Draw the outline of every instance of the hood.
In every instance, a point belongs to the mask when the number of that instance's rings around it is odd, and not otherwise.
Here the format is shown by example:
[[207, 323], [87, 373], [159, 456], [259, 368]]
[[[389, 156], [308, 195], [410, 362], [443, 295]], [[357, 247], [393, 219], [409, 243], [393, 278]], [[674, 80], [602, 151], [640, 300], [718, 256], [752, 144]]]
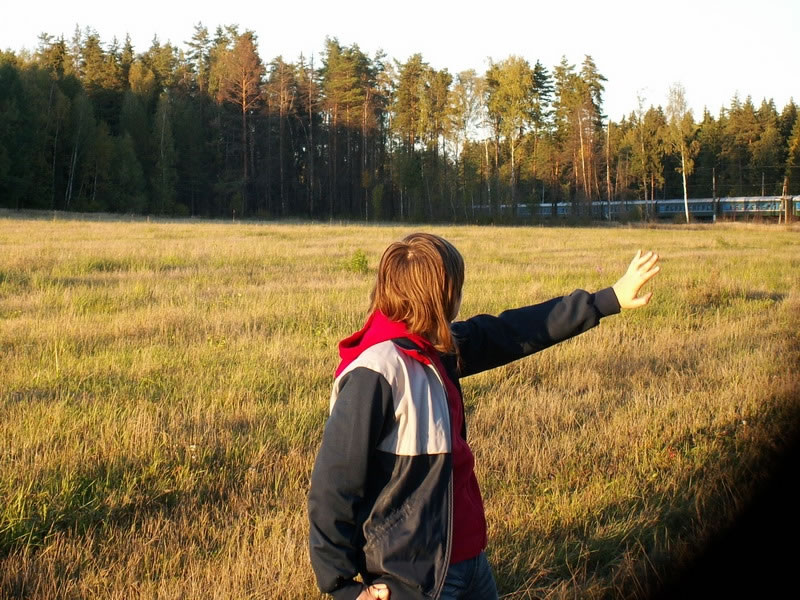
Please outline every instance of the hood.
[[[375, 311], [370, 315], [362, 329], [341, 341], [338, 348], [341, 361], [335, 372], [336, 377], [366, 349], [376, 344], [397, 338], [405, 338], [411, 340], [427, 354], [435, 356], [436, 352], [432, 345], [422, 336], [409, 332], [405, 323], [388, 319], [381, 311]], [[403, 350], [408, 353], [419, 354], [415, 352]]]

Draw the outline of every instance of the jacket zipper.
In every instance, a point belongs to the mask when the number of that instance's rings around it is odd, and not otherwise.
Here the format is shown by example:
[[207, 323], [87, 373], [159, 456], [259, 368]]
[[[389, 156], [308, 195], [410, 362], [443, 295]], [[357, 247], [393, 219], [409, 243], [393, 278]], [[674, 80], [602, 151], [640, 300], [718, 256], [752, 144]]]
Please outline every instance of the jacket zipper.
[[452, 471], [448, 485], [448, 516], [447, 537], [445, 557], [443, 572], [441, 579], [438, 583], [433, 596], [434, 599], [438, 599], [441, 594], [446, 578], [449, 567], [452, 550], [452, 537], [453, 515], [452, 507], [453, 503], [453, 486]]
[[453, 424], [450, 418], [449, 403], [447, 388], [444, 383], [443, 378], [433, 360], [428, 357], [430, 364], [426, 365], [423, 362], [423, 367], [427, 366], [432, 370], [442, 388], [444, 394], [451, 438], [451, 471], [448, 483], [447, 530], [444, 563], [441, 576], [434, 589], [432, 598], [435, 600], [439, 599], [445, 582], [452, 552], [453, 509], [454, 493], [452, 461], [453, 453]]
[[453, 428], [452, 419], [449, 418], [449, 400], [446, 387], [441, 375], [438, 371], [435, 364], [431, 361], [430, 367], [442, 387], [444, 393], [448, 417], [449, 426], [451, 437], [451, 472], [449, 478], [448, 487], [447, 527], [445, 553], [445, 558], [441, 577], [434, 590], [433, 598], [435, 600], [439, 598], [445, 582], [452, 552], [453, 507], [453, 499], [454, 495], [453, 482], [453, 471], [452, 467], [453, 453], [452, 443], [453, 433]]

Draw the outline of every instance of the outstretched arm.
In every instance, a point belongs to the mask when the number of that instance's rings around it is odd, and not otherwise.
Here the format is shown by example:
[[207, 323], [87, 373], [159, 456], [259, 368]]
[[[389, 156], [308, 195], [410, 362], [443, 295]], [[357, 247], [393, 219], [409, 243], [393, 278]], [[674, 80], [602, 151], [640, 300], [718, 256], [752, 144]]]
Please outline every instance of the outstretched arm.
[[612, 287], [616, 295], [621, 308], [626, 309], [638, 308], [646, 305], [652, 297], [652, 291], [639, 297], [638, 294], [642, 286], [655, 276], [661, 270], [658, 264], [659, 256], [651, 251], [643, 255], [640, 249], [634, 257], [626, 272]]
[[464, 377], [508, 363], [551, 346], [588, 330], [597, 325], [601, 318], [617, 313], [622, 308], [636, 308], [646, 305], [653, 293], [638, 297], [641, 287], [659, 272], [658, 256], [651, 251], [643, 255], [639, 250], [625, 273], [613, 286], [591, 294], [582, 290], [577, 290], [567, 296], [550, 300], [536, 305], [504, 311], [499, 316], [479, 315], [470, 319], [452, 324], [452, 330], [459, 348], [460, 358], [460, 376]]
[[453, 323], [451, 327], [458, 347], [460, 360], [460, 376], [463, 377], [503, 365], [544, 349], [595, 327], [602, 317], [619, 312], [620, 306], [613, 290], [609, 287], [592, 294], [579, 289], [566, 296], [552, 299], [539, 304], [504, 311], [499, 316], [478, 315], [467, 320]]

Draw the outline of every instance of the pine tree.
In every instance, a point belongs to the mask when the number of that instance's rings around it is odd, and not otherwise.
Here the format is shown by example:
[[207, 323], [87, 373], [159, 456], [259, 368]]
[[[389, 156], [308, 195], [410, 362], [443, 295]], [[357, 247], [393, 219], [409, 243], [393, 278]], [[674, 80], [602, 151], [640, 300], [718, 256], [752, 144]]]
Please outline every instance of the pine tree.
[[414, 54], [404, 63], [397, 65], [398, 73], [392, 108], [392, 126], [401, 141], [402, 149], [396, 157], [395, 173], [400, 189], [400, 213], [420, 220], [423, 213], [423, 204], [418, 202], [418, 197], [423, 185], [422, 163], [418, 154], [417, 141], [425, 136], [426, 125], [423, 104], [430, 66], [424, 61], [421, 54]]
[[94, 110], [91, 101], [85, 93], [81, 92], [75, 99], [72, 105], [71, 128], [67, 141], [69, 152], [67, 171], [68, 176], [64, 199], [64, 210], [74, 210], [81, 207], [73, 204], [76, 199], [82, 201], [81, 194], [88, 179], [88, 171], [84, 169], [84, 158], [88, 151], [89, 144], [93, 137], [95, 125]]
[[797, 106], [791, 97], [789, 101], [784, 107], [778, 119], [778, 124], [782, 137], [788, 140], [791, 135], [798, 116], [798, 111]]
[[518, 174], [518, 166], [516, 160], [516, 151], [524, 134], [532, 125], [537, 107], [537, 91], [535, 85], [533, 70], [525, 59], [517, 56], [511, 56], [505, 60], [491, 65], [486, 74], [489, 86], [488, 109], [494, 120], [500, 124], [500, 131], [509, 149], [511, 162], [510, 180], [512, 216], [516, 217], [517, 207], [516, 187]]
[[87, 149], [87, 155], [85, 161], [85, 175], [89, 184], [86, 190], [86, 194], [80, 209], [93, 212], [109, 210], [110, 206], [112, 192], [109, 177], [113, 162], [114, 140], [110, 133], [107, 123], [101, 120], [94, 129], [93, 134]]
[[66, 43], [63, 36], [57, 39], [43, 32], [39, 37], [39, 44], [35, 56], [36, 63], [44, 69], [52, 74], [53, 78], [57, 80], [63, 78], [65, 74], [72, 70], [69, 64], [69, 57]]
[[457, 74], [451, 97], [451, 109], [449, 113], [452, 124], [450, 130], [454, 146], [454, 158], [456, 162], [456, 193], [460, 192], [462, 197], [461, 201], [465, 218], [474, 217], [474, 198], [470, 195], [471, 201], [467, 203], [468, 187], [467, 164], [465, 160], [464, 151], [472, 132], [479, 124], [483, 92], [484, 79], [478, 76], [474, 70], [470, 69]]
[[[146, 165], [152, 165], [152, 156], [150, 142], [150, 134], [151, 126], [145, 107], [147, 100], [152, 92], [152, 88], [147, 88], [139, 85], [139, 80], [137, 75], [143, 67], [137, 62], [131, 67], [131, 89], [124, 93], [120, 115], [120, 135], [129, 135], [141, 170]], [[144, 89], [144, 93], [136, 92]]]
[[302, 171], [302, 177], [306, 186], [306, 210], [309, 217], [313, 218], [316, 210], [317, 178], [315, 171], [315, 166], [317, 158], [317, 151], [315, 139], [319, 132], [318, 113], [320, 100], [319, 93], [319, 87], [313, 67], [313, 60], [307, 64], [301, 53], [297, 67], [297, 120], [303, 132], [304, 137], [303, 144], [305, 151], [304, 163]]
[[26, 197], [33, 175], [31, 165], [32, 153], [35, 146], [35, 116], [30, 109], [30, 95], [25, 88], [19, 67], [9, 58], [0, 53], [0, 201], [6, 207], [19, 209], [24, 207]]
[[719, 198], [719, 191], [717, 184], [717, 180], [722, 171], [722, 148], [724, 131], [724, 125], [718, 120], [706, 109], [703, 114], [703, 118], [698, 125], [698, 131], [696, 137], [699, 147], [696, 163], [695, 189], [700, 188], [699, 196]]
[[270, 71], [266, 89], [271, 107], [277, 107], [279, 131], [279, 160], [280, 208], [281, 216], [288, 216], [290, 203], [289, 192], [289, 172], [293, 170], [288, 163], [289, 129], [289, 119], [294, 113], [297, 94], [297, 83], [295, 77], [295, 66], [284, 61], [282, 57], [278, 55], [270, 65]]
[[126, 34], [122, 50], [120, 54], [119, 64], [120, 68], [119, 74], [120, 88], [123, 92], [129, 89], [130, 85], [129, 81], [130, 69], [135, 59], [135, 54], [130, 35]]
[[552, 77], [544, 66], [537, 60], [533, 68], [533, 104], [531, 114], [531, 130], [533, 145], [533, 158], [532, 165], [534, 178], [537, 174], [537, 152], [540, 138], [544, 134], [548, 133], [552, 111], [551, 106], [553, 91], [553, 84]]
[[85, 89], [90, 96], [102, 89], [107, 82], [106, 69], [106, 55], [101, 45], [101, 41], [98, 33], [90, 28], [87, 28], [81, 40], [79, 70], [79, 75]]
[[114, 138], [114, 152], [113, 167], [111, 173], [110, 198], [110, 208], [116, 211], [143, 214], [147, 209], [147, 199], [145, 185], [145, 178], [139, 161], [136, 154], [134, 141], [129, 133], [125, 132], [120, 137]]
[[800, 119], [795, 119], [794, 126], [790, 137], [788, 141], [785, 175], [788, 181], [788, 194], [796, 194], [800, 193]]
[[758, 138], [751, 145], [751, 167], [758, 186], [757, 180], [760, 173], [761, 181], [759, 191], [760, 195], [772, 195], [781, 193], [783, 182], [784, 165], [786, 158], [787, 138], [782, 135], [779, 120], [779, 116], [773, 101], [764, 99], [755, 115], [760, 131]]
[[211, 54], [212, 42], [209, 36], [208, 29], [200, 23], [195, 26], [193, 35], [190, 41], [186, 43], [190, 50], [187, 55], [187, 60], [195, 77], [195, 82], [200, 93], [207, 93], [209, 89], [209, 82], [211, 66]]
[[155, 75], [151, 69], [142, 62], [137, 60], [130, 66], [129, 73], [129, 91], [136, 95], [146, 111], [148, 111], [156, 95], [157, 89], [157, 84]]
[[666, 119], [660, 107], [656, 108], [650, 106], [646, 111], [644, 107], [645, 99], [639, 95], [637, 110], [631, 114], [629, 120], [631, 126], [625, 139], [626, 144], [630, 150], [630, 172], [638, 178], [648, 214], [652, 208], [646, 203], [654, 201], [656, 183], [662, 186], [664, 182], [663, 171], [663, 159], [666, 148], [665, 138], [666, 134]]
[[723, 155], [727, 160], [727, 171], [724, 175], [731, 185], [735, 183], [734, 191], [738, 195], [743, 195], [751, 191], [754, 181], [751, 167], [753, 145], [760, 136], [760, 128], [751, 98], [747, 97], [743, 104], [737, 96], [733, 97], [730, 108], [727, 112], [727, 117], [724, 144], [722, 149]]
[[261, 87], [265, 69], [257, 53], [255, 33], [246, 31], [234, 39], [232, 48], [219, 56], [217, 78], [219, 85], [217, 96], [218, 102], [227, 102], [236, 106], [241, 116], [241, 159], [242, 169], [241, 192], [242, 201], [241, 212], [245, 213], [249, 210], [248, 197], [249, 174], [248, 169], [248, 116], [257, 106], [261, 99], [262, 92]]
[[153, 98], [153, 102], [156, 102], [161, 93], [177, 85], [178, 84], [177, 69], [179, 62], [178, 50], [168, 43], [162, 45], [156, 35], [152, 41], [149, 49], [141, 55], [140, 60], [143, 65], [153, 74], [155, 86]]
[[[446, 69], [440, 70], [430, 69], [427, 74], [422, 102], [423, 139], [426, 147], [425, 160], [422, 167], [426, 169], [426, 193], [429, 219], [433, 219], [443, 212], [444, 180], [446, 173], [446, 155], [440, 161], [440, 151], [443, 146], [441, 142], [448, 133], [450, 121], [449, 117], [450, 103], [449, 99], [452, 77]], [[451, 201], [451, 212], [455, 213], [455, 208]]]
[[153, 198], [152, 212], [159, 214], [174, 214], [176, 194], [176, 158], [172, 126], [171, 103], [169, 93], [164, 91], [159, 98], [153, 125], [151, 140], [151, 146], [155, 151], [155, 161], [151, 183]]
[[323, 106], [328, 124], [328, 150], [329, 214], [333, 218], [338, 198], [343, 197], [347, 199], [346, 212], [352, 212], [353, 186], [353, 175], [360, 175], [359, 170], [353, 172], [352, 147], [352, 126], [364, 101], [364, 94], [359, 75], [359, 58], [363, 55], [357, 46], [350, 48], [343, 48], [336, 38], [328, 38], [322, 59], [323, 65], [320, 71], [320, 75], [323, 93]]

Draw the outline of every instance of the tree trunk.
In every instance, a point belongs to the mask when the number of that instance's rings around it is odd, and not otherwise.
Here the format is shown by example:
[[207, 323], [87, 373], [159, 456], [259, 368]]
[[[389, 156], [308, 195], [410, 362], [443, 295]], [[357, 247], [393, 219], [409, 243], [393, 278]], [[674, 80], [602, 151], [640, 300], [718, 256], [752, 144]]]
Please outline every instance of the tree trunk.
[[338, 127], [338, 106], [334, 106], [333, 113], [333, 117], [330, 130], [332, 137], [330, 145], [331, 149], [330, 154], [330, 171], [331, 173], [329, 186], [330, 192], [329, 205], [330, 219], [332, 220], [334, 216], [334, 209], [337, 190], [337, 173]]
[[281, 208], [281, 216], [286, 218], [287, 214], [286, 181], [285, 166], [286, 160], [285, 156], [286, 136], [286, 118], [283, 100], [281, 100], [279, 119], [279, 168], [280, 186]]
[[164, 213], [164, 202], [166, 183], [166, 167], [165, 160], [164, 143], [166, 123], [167, 112], [165, 107], [162, 117], [162, 127], [159, 144], [159, 154], [161, 166], [161, 185], [160, 196], [161, 212]]
[[242, 216], [247, 212], [247, 198], [246, 200], [247, 190], [248, 173], [247, 166], [247, 140], [246, 107], [244, 103], [242, 106], [242, 148], [243, 170], [242, 195]]
[[553, 170], [552, 179], [554, 188], [554, 192], [552, 195], [552, 200], [551, 215], [553, 218], [557, 217], [557, 205], [558, 199], [560, 195], [559, 183], [560, 177], [559, 179], [560, 166], [559, 161], [560, 160], [556, 159]]
[[581, 162], [582, 174], [584, 193], [587, 199], [591, 201], [591, 190], [587, 178], [585, 156], [583, 121], [581, 112], [579, 110], [578, 120], [580, 143]]
[[97, 180], [98, 176], [98, 165], [96, 160], [95, 165], [95, 172], [93, 180], [92, 189], [92, 203], [94, 206], [96, 199]]
[[368, 171], [367, 138], [367, 126], [368, 110], [370, 98], [369, 90], [367, 90], [363, 107], [362, 122], [362, 141], [361, 145], [362, 167], [361, 181], [364, 191], [364, 200], [365, 220], [369, 220], [369, 180], [365, 178]]
[[681, 163], [684, 196], [685, 216], [687, 225], [690, 219], [689, 216], [688, 198], [687, 179], [685, 163], [685, 150], [682, 146], [681, 151]]
[[69, 209], [71, 203], [75, 172], [79, 147], [79, 142], [82, 129], [83, 119], [83, 110], [81, 110], [72, 154], [70, 164], [70, 173], [69, 173], [67, 189], [65, 195], [65, 209]]
[[265, 102], [266, 106], [266, 116], [265, 120], [266, 130], [265, 158], [264, 181], [264, 199], [266, 211], [272, 216], [271, 174], [272, 167], [271, 162], [271, 106], [269, 97], [268, 95]]
[[649, 211], [647, 189], [647, 167], [645, 153], [643, 125], [640, 128], [641, 147], [642, 157], [642, 183], [644, 190], [644, 197], [645, 215], [646, 217]]
[[651, 188], [650, 193], [652, 208], [653, 208], [652, 215], [654, 215], [655, 209], [655, 204], [654, 183], [654, 173], [651, 173], [650, 184]]
[[313, 120], [313, 116], [311, 98], [311, 92], [309, 92], [308, 110], [309, 126], [309, 146], [308, 151], [309, 173], [308, 177], [309, 209], [309, 217], [313, 219], [314, 213], [314, 156], [315, 152], [313, 131], [314, 133]]
[[608, 212], [607, 217], [610, 222], [611, 218], [611, 207], [612, 193], [610, 171], [610, 133], [611, 121], [610, 118], [607, 128], [606, 151], [606, 174], [607, 202]]
[[54, 137], [53, 149], [52, 170], [51, 175], [52, 197], [52, 209], [55, 210], [56, 208], [56, 166], [57, 148], [58, 138], [60, 127], [60, 121], [61, 120], [57, 119], [56, 124], [55, 139]]
[[792, 197], [788, 195], [789, 187], [789, 175], [785, 175], [783, 185], [782, 194], [784, 202], [784, 223], [788, 224], [794, 220], [794, 202]]
[[573, 216], [578, 216], [577, 199], [577, 190], [579, 186], [578, 171], [578, 162], [577, 158], [575, 154], [575, 149], [573, 144], [572, 156], [573, 174], [574, 184], [573, 193], [571, 193], [570, 202]]
[[494, 207], [492, 202], [491, 193], [491, 184], [490, 167], [488, 145], [488, 139], [485, 139], [484, 142], [485, 153], [486, 167], [486, 183], [487, 199], [487, 203], [490, 208], [490, 214], [494, 217]]
[[352, 131], [350, 120], [350, 109], [349, 105], [345, 110], [346, 149], [346, 175], [347, 179], [346, 183], [347, 195], [347, 209], [350, 217], [354, 216], [353, 201], [353, 189], [354, 185], [353, 178], [352, 141], [351, 137]]
[[500, 186], [499, 167], [499, 134], [496, 135], [495, 141], [495, 145], [494, 168], [492, 174], [492, 178], [494, 182], [499, 184], [496, 187], [497, 194], [496, 195], [496, 201], [499, 209], [502, 202], [502, 195]]
[[517, 210], [515, 190], [515, 166], [515, 147], [514, 138], [510, 139], [511, 153], [511, 197], [512, 217], [516, 218], [517, 214]]
[[65, 209], [68, 210], [71, 204], [73, 185], [78, 152], [78, 140], [76, 139], [71, 158], [70, 165], [70, 173], [69, 173], [67, 189], [65, 195]]
[[714, 210], [715, 220], [718, 215], [719, 217], [720, 210], [719, 201], [717, 197], [716, 186], [716, 180], [715, 167], [712, 167], [712, 197], [714, 206]]

